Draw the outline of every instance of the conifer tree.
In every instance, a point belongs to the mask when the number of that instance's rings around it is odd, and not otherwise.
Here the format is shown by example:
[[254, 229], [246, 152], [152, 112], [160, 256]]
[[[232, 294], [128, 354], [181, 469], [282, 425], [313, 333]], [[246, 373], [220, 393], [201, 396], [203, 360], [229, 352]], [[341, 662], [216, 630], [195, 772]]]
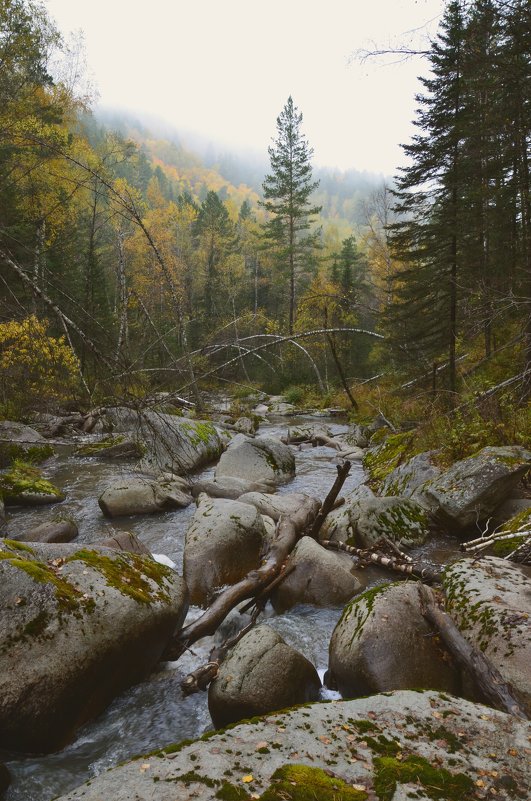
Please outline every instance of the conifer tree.
[[310, 229], [312, 217], [318, 214], [322, 208], [311, 204], [310, 197], [318, 185], [319, 181], [312, 181], [312, 170], [310, 162], [313, 152], [301, 130], [302, 116], [290, 96], [277, 120], [277, 136], [269, 150], [272, 172], [266, 176], [263, 184], [264, 200], [263, 205], [271, 216], [264, 229], [265, 238], [273, 247], [280, 266], [287, 275], [289, 287], [289, 334], [293, 333], [296, 309], [297, 280], [303, 271], [309, 272], [317, 245], [316, 235], [305, 233]]

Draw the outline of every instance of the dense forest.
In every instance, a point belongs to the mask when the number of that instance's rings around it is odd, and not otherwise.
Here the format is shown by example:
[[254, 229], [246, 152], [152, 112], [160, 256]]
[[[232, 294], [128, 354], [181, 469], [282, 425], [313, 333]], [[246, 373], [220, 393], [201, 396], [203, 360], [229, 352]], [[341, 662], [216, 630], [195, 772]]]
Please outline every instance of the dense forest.
[[21, 416], [31, 405], [76, 400], [87, 406], [115, 396], [143, 397], [165, 389], [201, 402], [201, 392], [218, 386], [261, 387], [273, 392], [294, 389], [321, 405], [397, 404], [419, 413], [408, 393], [446, 409], [502, 383], [511, 389], [510, 406], [528, 396], [528, 369], [531, 358], [531, 210], [529, 168], [531, 26], [526, 2], [494, 0], [447, 3], [438, 35], [426, 53], [413, 141], [404, 147], [408, 163], [388, 185], [376, 175], [312, 169], [312, 150], [304, 132], [302, 115], [290, 97], [281, 111], [263, 175], [257, 165], [231, 154], [195, 153], [175, 135], [153, 134], [147, 125], [124, 115], [93, 116], [79, 71], [79, 53], [64, 44], [41, 6], [27, 0], [9, 0], [0, 6], [0, 351], [3, 369], [0, 401], [4, 415]]

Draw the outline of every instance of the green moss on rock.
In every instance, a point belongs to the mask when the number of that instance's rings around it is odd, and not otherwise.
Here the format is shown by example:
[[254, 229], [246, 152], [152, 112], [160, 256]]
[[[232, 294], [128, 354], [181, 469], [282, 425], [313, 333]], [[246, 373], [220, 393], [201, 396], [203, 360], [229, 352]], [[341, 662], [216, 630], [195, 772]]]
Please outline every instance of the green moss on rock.
[[121, 435], [107, 437], [96, 442], [89, 443], [81, 446], [76, 449], [76, 456], [92, 456], [100, 453], [123, 442], [125, 438]]
[[466, 798], [471, 798], [474, 787], [474, 783], [470, 777], [461, 773], [453, 774], [444, 768], [434, 767], [424, 757], [412, 755], [401, 761], [394, 757], [382, 756], [374, 759], [374, 789], [379, 801], [391, 801], [395, 793], [398, 784], [412, 783], [421, 785], [423, 794], [436, 801], [439, 799], [447, 801], [461, 801]]
[[369, 795], [364, 791], [354, 788], [343, 780], [326, 772], [319, 768], [295, 764], [293, 765], [285, 765], [276, 770], [271, 778], [272, 784], [260, 797], [261, 801], [318, 801], [359, 801], [365, 801]]
[[413, 440], [413, 436], [411, 432], [401, 432], [403, 433], [390, 434], [382, 444], [375, 448], [369, 449], [366, 453], [363, 460], [363, 465], [369, 476], [369, 484], [376, 487], [396, 468], [404, 461], [406, 456], [410, 458], [413, 454], [410, 447]]
[[37, 495], [56, 497], [58, 501], [65, 498], [59, 489], [46, 479], [43, 478], [40, 470], [33, 465], [25, 462], [15, 461], [10, 471], [0, 475], [0, 495], [7, 504], [15, 504], [23, 500], [24, 496]]
[[348, 621], [350, 617], [354, 617], [356, 624], [352, 636], [351, 642], [353, 642], [361, 636], [364, 626], [373, 610], [374, 604], [377, 596], [387, 591], [390, 587], [395, 586], [401, 582], [395, 582], [376, 586], [355, 597], [344, 609], [339, 622], [338, 626], [344, 622]]

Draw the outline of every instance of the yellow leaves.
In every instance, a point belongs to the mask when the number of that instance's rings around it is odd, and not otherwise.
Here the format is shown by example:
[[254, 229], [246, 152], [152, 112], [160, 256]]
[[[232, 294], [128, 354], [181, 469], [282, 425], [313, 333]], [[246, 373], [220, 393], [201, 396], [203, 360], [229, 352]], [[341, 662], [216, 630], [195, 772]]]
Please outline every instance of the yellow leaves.
[[251, 773], [242, 777], [241, 780], [244, 783], [250, 783], [254, 781], [254, 778]]

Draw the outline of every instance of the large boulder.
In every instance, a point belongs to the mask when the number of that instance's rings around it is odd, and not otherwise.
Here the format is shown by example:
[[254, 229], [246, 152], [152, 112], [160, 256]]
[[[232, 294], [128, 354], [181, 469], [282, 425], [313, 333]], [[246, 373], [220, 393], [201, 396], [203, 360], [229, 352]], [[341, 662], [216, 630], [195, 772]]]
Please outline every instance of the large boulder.
[[447, 601], [447, 609], [466, 639], [482, 651], [499, 671], [506, 682], [510, 683], [518, 700], [531, 717], [531, 568], [516, 564], [497, 557], [486, 557], [479, 560], [468, 558], [458, 561], [445, 570], [443, 582]]
[[210, 685], [208, 697], [209, 711], [216, 728], [247, 718], [281, 709], [297, 704], [317, 700], [321, 683], [315, 667], [301, 654], [286, 643], [277, 632], [267, 625], [261, 625], [249, 631], [222, 662], [217, 679]]
[[276, 486], [273, 481], [267, 482], [265, 481], [259, 482], [228, 476], [224, 476], [214, 479], [216, 480], [201, 479], [193, 484], [191, 491], [194, 498], [199, 496], [203, 492], [211, 497], [231, 499], [237, 499], [245, 493], [258, 492], [272, 492]]
[[441, 650], [421, 612], [417, 584], [403, 582], [378, 586], [354, 598], [347, 606], [334, 631], [330, 642], [328, 684], [337, 688], [344, 697], [355, 697], [382, 691], [416, 688], [436, 689], [456, 693], [461, 688], [458, 671], [450, 666], [445, 653]]
[[379, 497], [366, 495], [355, 500], [350, 499], [344, 506], [334, 512], [326, 522], [320, 533], [320, 539], [341, 540], [356, 547], [372, 547], [380, 538], [385, 537], [402, 547], [411, 547], [423, 544], [426, 540], [430, 531], [428, 515], [423, 507], [412, 499], [401, 497]]
[[175, 572], [146, 557], [91, 546], [82, 549], [72, 545], [33, 545], [4, 540], [0, 555], [0, 749], [48, 753], [64, 746], [83, 722], [99, 713], [120, 691], [143, 678], [157, 663], [169, 638], [181, 625], [187, 610], [187, 594], [184, 582]]
[[105, 515], [112, 518], [120, 516], [140, 514], [152, 514], [175, 508], [182, 508], [188, 506], [192, 501], [192, 497], [188, 490], [188, 485], [179, 477], [175, 476], [163, 477], [158, 480], [137, 477], [120, 480], [105, 490], [98, 500], [99, 505]]
[[281, 515], [288, 516], [292, 516], [303, 504], [310, 497], [302, 493], [288, 493], [281, 495], [275, 495], [258, 492], [250, 492], [240, 496], [239, 501], [254, 506], [263, 515], [265, 515], [276, 521], [280, 520]]
[[256, 569], [259, 565], [266, 532], [262, 517], [253, 506], [236, 501], [221, 499], [212, 499], [205, 495], [200, 495], [198, 501], [198, 505], [186, 534], [184, 553], [184, 575], [190, 594], [191, 603], [202, 606], [209, 604], [215, 590], [226, 584], [232, 584], [240, 580], [251, 570]]
[[531, 452], [519, 446], [485, 447], [476, 455], [457, 462], [438, 476], [418, 488], [414, 494], [414, 498], [427, 508], [438, 521], [451, 531], [458, 532], [486, 520], [502, 502], [510, 495], [511, 491], [531, 468]]
[[362, 590], [363, 586], [354, 573], [355, 568], [351, 557], [345, 554], [328, 551], [311, 538], [306, 536], [299, 540], [289, 558], [288, 566], [294, 568], [275, 590], [271, 598], [272, 605], [277, 613], [281, 613], [298, 604], [308, 604], [320, 607], [335, 606], [342, 606], [351, 598]]
[[285, 482], [295, 475], [295, 459], [292, 450], [278, 439], [271, 437], [258, 437], [251, 439], [242, 435], [237, 435], [222, 455], [216, 469], [216, 480], [226, 476], [236, 477], [252, 481], [273, 481], [277, 483]]
[[162, 469], [183, 475], [217, 459], [227, 444], [227, 433], [219, 430], [209, 421], [202, 421], [149, 410], [140, 412], [122, 407], [107, 409], [101, 418], [101, 430], [110, 433], [127, 433], [135, 440], [144, 443], [146, 451], [140, 463], [141, 469], [157, 475]]
[[407, 799], [451, 801], [479, 801], [483, 799], [506, 801], [531, 797], [531, 781], [528, 762], [530, 723], [490, 708], [436, 692], [403, 691], [354, 700], [314, 704], [249, 721], [195, 741], [170, 744], [142, 759], [135, 759], [103, 772], [56, 801], [174, 801], [212, 801], [216, 799], [256, 799], [260, 801], [369, 801], [403, 801]]
[[400, 464], [385, 477], [379, 489], [379, 494], [386, 496], [386, 495], [412, 497], [416, 490], [428, 481], [434, 480], [441, 474], [441, 470], [434, 462], [435, 451], [430, 451], [417, 454], [402, 464]]

